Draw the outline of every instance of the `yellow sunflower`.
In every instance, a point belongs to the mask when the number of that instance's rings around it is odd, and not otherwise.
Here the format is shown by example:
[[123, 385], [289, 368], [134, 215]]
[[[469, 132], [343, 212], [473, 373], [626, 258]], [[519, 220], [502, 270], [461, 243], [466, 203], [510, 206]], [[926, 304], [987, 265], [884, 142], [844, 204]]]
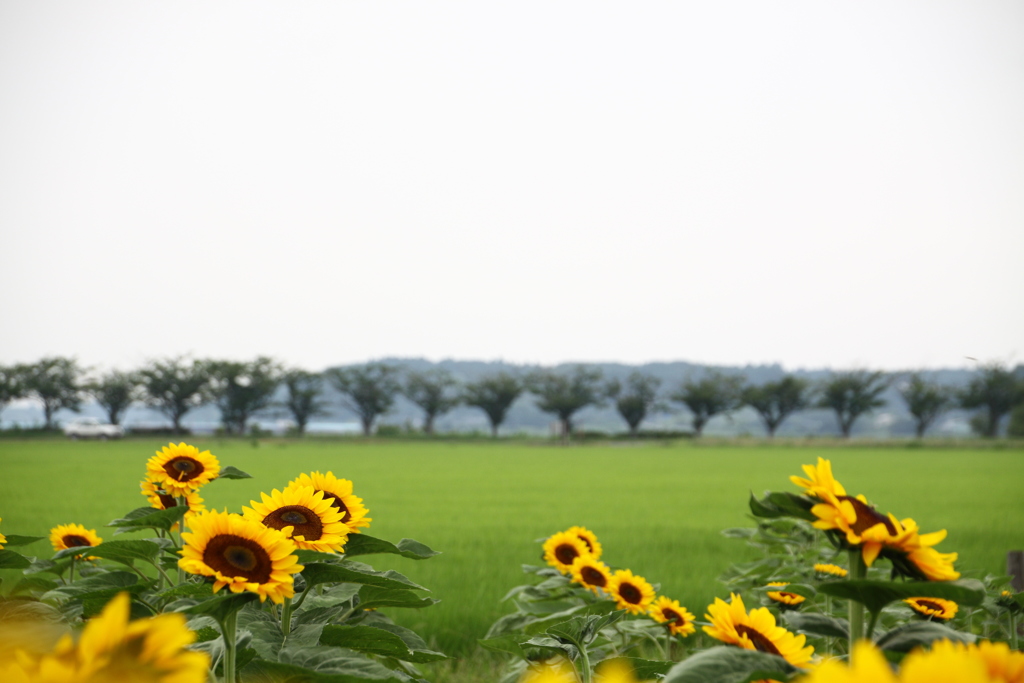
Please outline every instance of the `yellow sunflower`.
[[988, 674], [992, 680], [1001, 683], [1024, 683], [1024, 652], [1011, 650], [1007, 643], [983, 641], [974, 644], [956, 643], [946, 640], [933, 643], [933, 651], [942, 654], [950, 651], [980, 660], [985, 664]]
[[696, 632], [693, 622], [696, 617], [685, 608], [677, 601], [661, 595], [650, 607], [648, 613], [656, 622], [665, 624], [671, 634], [686, 637]]
[[603, 550], [601, 544], [599, 543], [595, 534], [587, 528], [579, 526], [572, 526], [565, 533], [574, 534], [583, 541], [591, 555], [597, 560], [601, 557]]
[[246, 590], [257, 593], [263, 602], [267, 597], [277, 603], [294, 596], [293, 575], [303, 570], [294, 554], [296, 545], [280, 531], [227, 512], [207, 511], [194, 516], [189, 523], [190, 531], [182, 534], [184, 545], [179, 565], [187, 572], [215, 578], [214, 593], [227, 585], [232, 592], [239, 593]]
[[636, 576], [629, 570], [619, 570], [614, 573], [605, 591], [616, 601], [618, 609], [622, 609], [632, 614], [641, 614], [647, 612], [655, 597], [654, 588], [642, 576]]
[[940, 553], [932, 547], [943, 540], [947, 534], [946, 530], [920, 535], [915, 520], [908, 518], [900, 521], [890, 514], [888, 527], [876, 526], [863, 533], [864, 546], [862, 554], [866, 565], [870, 566], [880, 552], [890, 559], [906, 573], [915, 574], [932, 581], [945, 581], [958, 579], [961, 574], [954, 569], [953, 564], [958, 557], [958, 553]]
[[559, 532], [548, 538], [543, 545], [544, 559], [549, 565], [553, 566], [564, 574], [569, 573], [573, 563], [578, 557], [587, 556], [589, 552], [585, 543], [577, 535], [566, 532]]
[[219, 460], [208, 451], [199, 451], [197, 447], [183, 443], [176, 444], [171, 443], [155, 454], [147, 463], [147, 478], [155, 483], [172, 496], [182, 496], [197, 490], [217, 477], [220, 470]]
[[705, 618], [711, 622], [711, 626], [704, 626], [703, 630], [710, 636], [725, 643], [751, 650], [755, 650], [781, 656], [795, 666], [805, 666], [810, 660], [813, 653], [813, 646], [804, 647], [806, 636], [796, 635], [777, 625], [774, 615], [766, 608], [756, 608], [747, 613], [741, 597], [732, 593], [729, 604], [716, 597], [714, 604], [709, 606]]
[[[177, 506], [177, 499], [164, 491], [158, 484], [147, 479], [140, 481], [141, 492], [153, 508], [162, 510]], [[187, 526], [190, 516], [206, 509], [202, 497], [199, 496], [198, 491], [193, 491], [184, 496], [188, 508], [184, 517]], [[177, 531], [179, 526], [176, 522], [171, 528], [171, 531]]]
[[891, 666], [880, 651], [868, 641], [860, 641], [854, 647], [852, 655], [852, 666], [833, 658], [825, 661], [808, 676], [798, 679], [796, 683], [1000, 683], [1000, 678], [990, 677], [982, 659], [954, 649], [944, 647], [938, 641], [931, 651], [915, 650], [903, 660], [899, 675], [895, 674]]
[[816, 498], [823, 498], [828, 495], [839, 497], [846, 496], [846, 490], [833, 476], [830, 460], [819, 457], [816, 465], [803, 465], [802, 468], [807, 476], [807, 480], [796, 475], [790, 476], [791, 481], [804, 489], [806, 495]]
[[162, 614], [155, 617], [129, 622], [130, 602], [128, 594], [122, 593], [111, 600], [96, 617], [88, 621], [77, 643], [73, 642], [70, 635], [65, 635], [52, 651], [39, 657], [22, 655], [18, 662], [32, 683], [206, 683], [210, 658], [206, 654], [185, 649], [195, 640], [195, 634], [186, 627], [186, 617], [176, 613]]
[[314, 490], [323, 492], [324, 498], [330, 501], [331, 505], [339, 510], [342, 515], [342, 521], [349, 529], [349, 533], [360, 533], [360, 528], [368, 528], [373, 519], [367, 516], [368, 510], [360, 497], [353, 495], [353, 485], [350, 480], [337, 478], [330, 471], [325, 474], [316, 471], [309, 474], [302, 474], [288, 484], [288, 488], [311, 486]]
[[595, 593], [607, 588], [612, 576], [611, 570], [602, 562], [591, 556], [583, 555], [576, 557], [571, 566], [570, 571], [573, 582], [579, 584]]
[[268, 527], [282, 531], [286, 537], [291, 538], [298, 548], [323, 552], [342, 551], [348, 538], [349, 529], [342, 521], [343, 513], [331, 504], [331, 499], [325, 499], [323, 491], [316, 491], [311, 487], [297, 487], [291, 486], [280, 492], [275, 488], [269, 496], [261, 492], [262, 502], [250, 501], [251, 508], [243, 507], [244, 517]]
[[[102, 540], [94, 530], [87, 530], [83, 525], [77, 524], [57, 525], [51, 529], [50, 539], [55, 551], [76, 547], [93, 547], [101, 544]], [[97, 559], [92, 556], [84, 559]]]
[[956, 614], [958, 610], [958, 606], [956, 602], [945, 599], [929, 597], [928, 598], [918, 597], [912, 597], [904, 600], [916, 613], [924, 617], [942, 621], [947, 621], [953, 618]]
[[[795, 593], [784, 591], [768, 591], [767, 596], [772, 600], [780, 604], [781, 609], [795, 608], [805, 601], [805, 597]], [[766, 585], [772, 587], [784, 587], [789, 584], [786, 582], [771, 582]]]
[[833, 578], [831, 577], [845, 578], [848, 574], [847, 570], [834, 564], [815, 564], [813, 567], [819, 578]]
[[624, 661], [620, 659], [612, 659], [614, 660], [604, 662], [598, 667], [596, 679], [597, 683], [641, 683], [636, 677], [634, 670]]

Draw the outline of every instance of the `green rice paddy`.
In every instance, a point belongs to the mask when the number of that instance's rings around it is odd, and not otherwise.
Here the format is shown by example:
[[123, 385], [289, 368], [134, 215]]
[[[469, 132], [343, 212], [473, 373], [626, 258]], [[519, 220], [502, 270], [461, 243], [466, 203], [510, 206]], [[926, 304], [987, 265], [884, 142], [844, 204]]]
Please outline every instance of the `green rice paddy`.
[[[1024, 453], [1019, 449], [933, 448], [708, 444], [600, 444], [567, 447], [519, 442], [368, 442], [356, 440], [266, 441], [255, 447], [248, 442], [196, 438], [193, 443], [254, 476], [251, 480], [215, 481], [201, 492], [208, 506], [237, 511], [262, 491], [283, 487], [297, 473], [319, 469], [353, 480], [374, 521], [368, 532], [385, 539], [416, 538], [444, 554], [423, 562], [384, 557], [368, 558], [376, 567], [396, 568], [429, 589], [442, 603], [426, 610], [395, 614], [398, 619], [450, 654], [467, 655], [492, 621], [509, 610], [499, 602], [509, 588], [522, 582], [521, 563], [539, 563], [539, 538], [578, 523], [598, 533], [607, 563], [642, 574], [699, 615], [721, 588], [715, 579], [729, 564], [754, 557], [743, 542], [721, 536], [723, 528], [752, 525], [747, 513], [747, 496], [769, 489], [796, 490], [787, 478], [821, 455], [832, 460], [836, 477], [853, 493], [863, 493], [881, 509], [918, 520], [923, 532], [946, 528], [950, 534], [938, 549], [959, 552], [958, 567], [968, 575], [1003, 574], [1006, 550], [1024, 548]], [[95, 443], [44, 441], [0, 441], [0, 533], [46, 536], [55, 524], [78, 522], [111, 539], [104, 523], [146, 503], [138, 488], [148, 457], [164, 443], [152, 440]], [[48, 557], [49, 545], [41, 541], [21, 551]], [[4, 571], [5, 585], [15, 575]]]

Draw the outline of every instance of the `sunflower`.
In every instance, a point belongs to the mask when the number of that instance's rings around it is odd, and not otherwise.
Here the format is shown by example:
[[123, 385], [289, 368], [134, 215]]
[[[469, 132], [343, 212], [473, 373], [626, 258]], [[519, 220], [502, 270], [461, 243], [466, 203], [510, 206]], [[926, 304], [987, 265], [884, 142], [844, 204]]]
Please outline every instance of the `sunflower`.
[[612, 577], [611, 571], [606, 564], [591, 556], [581, 555], [574, 560], [570, 568], [573, 583], [577, 583], [597, 594], [600, 589], [606, 589]]
[[[83, 525], [77, 524], [57, 525], [51, 529], [50, 539], [55, 551], [59, 551], [70, 548], [79, 547], [93, 547], [101, 544], [102, 540], [94, 530], [87, 530]], [[97, 559], [92, 556], [84, 559]]]
[[960, 653], [972, 658], [981, 660], [985, 665], [992, 680], [1002, 683], [1024, 683], [1024, 652], [1011, 650], [1007, 643], [983, 641], [974, 644], [956, 643], [946, 640], [936, 642], [933, 646], [933, 652], [943, 653], [949, 651]]
[[824, 662], [806, 677], [797, 679], [797, 683], [997, 683], [1010, 680], [990, 677], [981, 658], [968, 653], [944, 646], [944, 642], [938, 640], [931, 651], [915, 650], [902, 661], [900, 675], [896, 675], [880, 650], [869, 641], [860, 641], [854, 646], [851, 666], [837, 659], [830, 659]]
[[586, 546], [590, 554], [597, 560], [601, 557], [603, 550], [601, 544], [599, 543], [595, 534], [587, 528], [579, 526], [572, 526], [564, 533], [574, 534], [582, 540]]
[[187, 572], [215, 578], [214, 593], [227, 585], [235, 594], [246, 590], [257, 593], [263, 602], [269, 596], [276, 604], [294, 596], [293, 575], [303, 570], [294, 554], [296, 545], [280, 531], [227, 512], [207, 511], [194, 516], [189, 523], [191, 531], [182, 534], [184, 545], [179, 566]]
[[627, 663], [621, 659], [612, 659], [612, 660], [604, 662], [598, 667], [596, 681], [599, 683], [640, 683], [636, 677], [633, 668]]
[[614, 573], [605, 591], [615, 600], [618, 609], [622, 609], [632, 614], [641, 614], [647, 612], [655, 597], [654, 588], [642, 576], [636, 576], [629, 570], [619, 570]]
[[945, 581], [959, 579], [960, 573], [955, 571], [953, 564], [958, 557], [958, 553], [940, 553], [932, 547], [942, 541], [948, 533], [944, 530], [926, 534], [919, 534], [916, 522], [909, 518], [900, 521], [890, 514], [889, 519], [893, 533], [889, 533], [889, 528], [874, 527], [864, 533], [864, 547], [863, 554], [866, 566], [870, 566], [879, 553], [891, 560], [899, 573], [917, 578], [922, 578], [933, 581]]
[[[780, 608], [784, 610], [796, 608], [807, 599], [803, 596], [795, 593], [784, 591], [768, 591], [767, 595], [770, 599], [779, 604]], [[771, 582], [766, 585], [772, 587], [784, 587], [789, 584], [786, 582]]]
[[819, 575], [818, 578], [825, 579], [838, 577], [839, 578], [845, 578], [848, 574], [847, 570], [834, 564], [815, 564], [813, 567], [814, 571]]
[[321, 491], [327, 500], [342, 513], [342, 521], [349, 529], [349, 533], [360, 533], [360, 528], [369, 528], [372, 518], [366, 516], [368, 511], [361, 498], [353, 495], [353, 485], [350, 480], [336, 478], [330, 470], [326, 475], [316, 471], [309, 474], [302, 474], [288, 484], [288, 488], [310, 486], [316, 491]]
[[570, 572], [572, 564], [578, 557], [587, 556], [589, 552], [585, 543], [577, 535], [566, 532], [559, 532], [547, 539], [543, 545], [544, 559], [548, 564], [558, 569], [561, 573], [566, 574]]
[[917, 614], [927, 618], [942, 621], [947, 621], [953, 618], [956, 614], [958, 610], [958, 606], [956, 602], [940, 598], [911, 597], [904, 600]]
[[804, 489], [805, 495], [816, 498], [823, 498], [829, 495], [838, 497], [846, 495], [846, 490], [833, 476], [830, 460], [819, 457], [816, 465], [803, 465], [802, 468], [807, 475], [807, 479], [794, 475], [790, 477], [791, 481]]
[[120, 593], [107, 603], [100, 614], [88, 621], [76, 645], [68, 634], [60, 640], [52, 651], [41, 656], [22, 655], [18, 661], [29, 682], [38, 683], [63, 682], [86, 683], [112, 683], [116, 681], [127, 681], [133, 683], [204, 683], [208, 677], [209, 658], [207, 654], [185, 649], [197, 636], [187, 628], [185, 616], [174, 612], [129, 623], [130, 599], [127, 593]]
[[215, 479], [219, 475], [220, 465], [218, 459], [208, 451], [199, 451], [196, 447], [183, 442], [176, 445], [172, 443], [157, 452], [147, 463], [147, 478], [155, 483], [172, 496], [184, 496]]
[[807, 637], [803, 635], [796, 635], [777, 625], [775, 618], [767, 608], [756, 608], [747, 613], [741, 596], [732, 593], [729, 604], [716, 597], [714, 604], [709, 606], [705, 618], [711, 622], [711, 626], [704, 626], [703, 630], [710, 636], [725, 643], [750, 650], [755, 650], [781, 656], [795, 666], [804, 666], [809, 662], [813, 653], [813, 647], [803, 647]]
[[648, 614], [657, 622], [664, 624], [672, 635], [680, 635], [684, 637], [691, 635], [695, 632], [694, 615], [676, 601], [662, 595], [650, 606]]
[[261, 492], [262, 503], [250, 500], [251, 508], [243, 507], [243, 517], [268, 527], [282, 531], [284, 535], [292, 539], [298, 548], [324, 552], [341, 551], [347, 541], [349, 529], [342, 521], [343, 513], [331, 504], [331, 499], [326, 499], [322, 491], [315, 491], [311, 486], [301, 487], [290, 486], [282, 493], [275, 488], [270, 495]]

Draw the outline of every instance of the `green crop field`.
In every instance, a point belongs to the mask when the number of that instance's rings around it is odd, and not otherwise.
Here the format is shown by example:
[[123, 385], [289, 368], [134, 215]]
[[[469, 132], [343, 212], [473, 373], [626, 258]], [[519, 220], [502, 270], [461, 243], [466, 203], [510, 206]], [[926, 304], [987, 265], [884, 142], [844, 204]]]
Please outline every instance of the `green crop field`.
[[[565, 447], [514, 442], [457, 442], [267, 441], [254, 448], [249, 442], [196, 438], [195, 444], [212, 450], [222, 462], [250, 472], [254, 480], [215, 481], [201, 491], [208, 506], [237, 511], [260, 492], [283, 486], [298, 473], [319, 469], [352, 479], [374, 518], [369, 533], [392, 540], [410, 536], [444, 553], [423, 562], [384, 557], [368, 558], [377, 567], [395, 568], [432, 590], [440, 605], [396, 617], [451, 654], [467, 654], [494, 619], [508, 610], [498, 602], [509, 588], [521, 582], [520, 563], [539, 563], [539, 538], [574, 524], [586, 525], [600, 536], [607, 563], [644, 575], [700, 616], [714, 595], [724, 595], [715, 577], [731, 563], [753, 557], [743, 542], [722, 537], [721, 528], [751, 525], [746, 506], [750, 491], [796, 490], [787, 479], [820, 455], [831, 459], [837, 477], [853, 493], [865, 493], [880, 509], [916, 519], [924, 531], [947, 528], [950, 536], [938, 548], [961, 553], [957, 566], [967, 574], [1003, 573], [1007, 549], [1024, 547], [1024, 451], [1011, 449], [655, 444], [603, 444]], [[43, 536], [55, 524], [79, 522], [110, 538], [104, 523], [144, 503], [138, 487], [147, 459], [163, 443], [143, 440], [103, 443], [44, 441], [0, 441], [0, 532]], [[50, 548], [41, 542], [23, 549], [27, 554], [49, 555]]]

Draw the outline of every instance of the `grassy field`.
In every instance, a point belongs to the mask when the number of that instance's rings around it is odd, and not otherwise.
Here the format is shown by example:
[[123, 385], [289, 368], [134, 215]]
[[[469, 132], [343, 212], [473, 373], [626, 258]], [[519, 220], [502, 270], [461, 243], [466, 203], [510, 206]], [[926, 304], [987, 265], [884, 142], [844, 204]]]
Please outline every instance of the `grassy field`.
[[[605, 444], [565, 447], [522, 443], [306, 441], [260, 443], [198, 439], [195, 443], [256, 477], [251, 480], [214, 482], [202, 491], [208, 505], [236, 511], [263, 490], [280, 487], [299, 472], [321, 469], [352, 479], [375, 519], [369, 533], [388, 539], [415, 538], [445, 553], [425, 562], [370, 557], [375, 567], [394, 567], [430, 589], [443, 602], [429, 609], [395, 616], [450, 654], [469, 653], [492, 621], [508, 610], [498, 602], [510, 587], [521, 582], [520, 564], [539, 562], [537, 539], [577, 523], [595, 530], [604, 546], [606, 561], [644, 575], [698, 614], [721, 591], [715, 577], [731, 563], [753, 557], [742, 542], [721, 537], [722, 528], [750, 525], [746, 504], [749, 493], [771, 488], [794, 490], [787, 477], [820, 455], [831, 459], [838, 478], [854, 493], [864, 493], [881, 508], [917, 520], [925, 531], [948, 528], [950, 537], [938, 548], [961, 553], [958, 567], [967, 573], [1004, 572], [1006, 550], [1024, 546], [1024, 450], [832, 446]], [[80, 522], [110, 538], [105, 522], [145, 503], [137, 489], [148, 458], [162, 443], [142, 440], [95, 443], [48, 441], [0, 441], [0, 532], [44, 536], [55, 523]], [[42, 541], [25, 552], [48, 555]]]

